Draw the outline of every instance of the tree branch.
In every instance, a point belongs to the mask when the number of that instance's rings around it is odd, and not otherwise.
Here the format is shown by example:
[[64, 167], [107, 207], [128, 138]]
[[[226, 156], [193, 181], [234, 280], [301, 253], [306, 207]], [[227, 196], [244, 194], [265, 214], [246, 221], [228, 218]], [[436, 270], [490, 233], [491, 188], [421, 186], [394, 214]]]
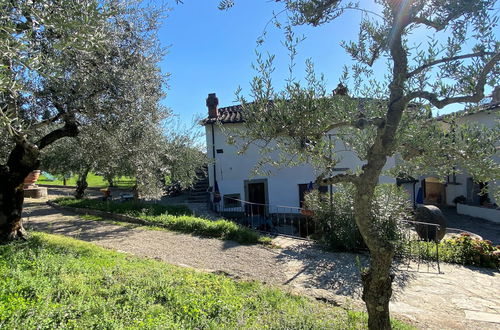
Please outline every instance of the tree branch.
[[380, 117], [377, 117], [369, 119], [364, 118], [360, 118], [356, 120], [344, 122], [335, 123], [330, 125], [326, 127], [325, 132], [327, 132], [333, 129], [343, 127], [352, 127], [360, 129], [365, 129], [368, 125], [372, 125], [377, 127], [380, 128], [384, 126], [385, 124], [385, 119]]
[[342, 173], [343, 174], [338, 174], [328, 178], [325, 178], [325, 177], [324, 173], [317, 177], [315, 183], [321, 186], [325, 186], [344, 182], [348, 182], [355, 183], [357, 182], [359, 177], [358, 176], [354, 174]]
[[484, 97], [484, 87], [486, 83], [486, 79], [488, 74], [500, 60], [500, 52], [498, 52], [487, 62], [477, 79], [477, 82], [472, 95], [460, 96], [452, 97], [441, 99], [438, 98], [438, 94], [425, 91], [417, 91], [410, 93], [404, 98], [407, 103], [416, 98], [420, 98], [428, 100], [431, 104], [440, 109], [447, 105], [454, 103], [477, 102], [481, 101]]
[[493, 55], [496, 53], [492, 52], [486, 52], [483, 51], [479, 52], [467, 54], [456, 56], [443, 58], [429, 62], [423, 65], [408, 73], [406, 77], [409, 78], [421, 72], [426, 69], [438, 64], [449, 62], [457, 60], [475, 57], [478, 57], [488, 55]]
[[445, 19], [440, 22], [433, 21], [428, 19], [424, 17], [415, 17], [408, 23], [413, 23], [422, 24], [435, 29], [438, 32], [446, 28], [451, 21], [461, 16], [463, 13], [462, 11], [458, 11], [454, 13], [450, 13]]
[[336, 128], [345, 127], [355, 127], [355, 121], [345, 121], [347, 122], [342, 122], [331, 124], [325, 128], [325, 132], [327, 132]]
[[55, 122], [64, 115], [65, 115], [65, 113], [59, 112], [58, 114], [53, 117], [47, 119], [37, 123], [31, 126], [33, 129], [37, 129], [44, 126]]
[[74, 117], [65, 121], [65, 125], [61, 128], [55, 130], [49, 133], [40, 139], [36, 144], [40, 150], [60, 139], [64, 137], [74, 137], [78, 135], [79, 131], [76, 121]]
[[440, 31], [446, 27], [446, 25], [437, 23], [422, 17], [416, 17], [412, 19], [413, 24], [414, 23], [421, 24], [434, 28], [436, 31]]

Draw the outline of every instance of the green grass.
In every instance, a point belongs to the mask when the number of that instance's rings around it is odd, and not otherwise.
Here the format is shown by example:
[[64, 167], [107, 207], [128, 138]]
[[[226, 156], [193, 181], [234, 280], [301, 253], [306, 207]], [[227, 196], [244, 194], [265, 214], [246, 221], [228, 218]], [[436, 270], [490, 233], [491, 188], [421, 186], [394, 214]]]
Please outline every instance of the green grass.
[[[0, 246], [0, 327], [8, 329], [43, 329], [66, 328], [89, 329], [233, 329], [358, 329], [366, 327], [366, 313], [350, 311], [294, 295], [254, 282], [238, 282], [220, 275], [202, 273], [170, 265], [150, 259], [143, 259], [101, 248], [91, 244], [60, 236], [38, 233], [33, 233], [28, 241], [20, 241]], [[395, 320], [392, 325], [397, 329], [409, 329], [410, 327]]]
[[[90, 172], [87, 177], [88, 187], [94, 187], [101, 188], [108, 187], [108, 182], [102, 176], [96, 175]], [[119, 177], [114, 180], [115, 187], [122, 188], [131, 188], [135, 185], [135, 180], [130, 177]], [[46, 178], [45, 176], [41, 175], [36, 183], [39, 184], [56, 185], [63, 186], [63, 180], [57, 179], [52, 181]], [[66, 184], [69, 186], [75, 186], [78, 176], [75, 175], [67, 180]]]
[[72, 197], [63, 197], [55, 200], [56, 203], [62, 206], [67, 206], [105, 211], [120, 214], [124, 214], [137, 217], [142, 216], [155, 216], [167, 214], [176, 216], [183, 215], [191, 215], [192, 213], [190, 209], [183, 205], [164, 205], [149, 203], [130, 201], [123, 202], [105, 201], [94, 199], [76, 199]]
[[222, 219], [215, 221], [192, 216], [190, 210], [184, 206], [162, 205], [137, 202], [108, 202], [92, 199], [83, 199], [79, 200], [69, 197], [56, 199], [55, 202], [60, 205], [80, 208], [93, 209], [121, 214], [125, 214], [140, 218], [147, 221], [153, 226], [159, 226], [174, 231], [234, 241], [245, 244], [252, 244], [257, 243], [266, 244], [270, 244], [270, 238], [262, 236], [257, 232], [227, 220]]

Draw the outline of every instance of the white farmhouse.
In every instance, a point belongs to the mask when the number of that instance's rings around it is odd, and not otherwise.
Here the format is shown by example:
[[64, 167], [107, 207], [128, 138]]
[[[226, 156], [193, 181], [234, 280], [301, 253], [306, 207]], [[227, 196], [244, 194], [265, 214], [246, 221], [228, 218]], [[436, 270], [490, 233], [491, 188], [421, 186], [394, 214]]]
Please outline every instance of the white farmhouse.
[[[491, 221], [500, 222], [500, 211], [497, 206], [500, 202], [495, 200], [494, 195], [486, 193], [481, 195], [482, 188], [486, 187], [491, 191], [498, 187], [500, 183], [500, 177], [491, 182], [475, 182], [467, 172], [457, 169], [457, 174], [451, 174], [444, 178], [439, 178], [431, 176], [422, 176], [415, 180], [403, 184], [415, 204], [421, 203], [438, 205], [457, 206], [457, 213], [464, 214], [489, 220]], [[497, 121], [500, 117], [500, 88], [496, 87], [491, 103], [483, 106], [473, 112], [464, 111], [464, 116], [459, 117], [456, 122], [459, 124], [466, 122], [476, 122], [491, 128], [497, 125]], [[445, 125], [450, 115], [445, 115], [437, 118], [437, 120], [443, 121]], [[492, 157], [495, 162], [500, 163], [500, 157], [498, 153]], [[463, 201], [460, 203], [455, 203], [458, 199]], [[500, 147], [500, 140], [498, 144]]]
[[[208, 167], [210, 199], [211, 203], [217, 195], [223, 208], [242, 207], [241, 201], [266, 205], [252, 210], [261, 214], [268, 214], [283, 206], [288, 207], [288, 211], [293, 207], [301, 207], [305, 193], [315, 179], [317, 174], [311, 165], [305, 164], [298, 166], [273, 170], [271, 176], [251, 176], [253, 168], [261, 158], [258, 146], [253, 145], [243, 154], [238, 154], [237, 144], [228, 144], [226, 136], [219, 125], [230, 125], [235, 128], [240, 127], [244, 121], [240, 105], [218, 108], [219, 101], [215, 93], [208, 95], [206, 102], [208, 109], [208, 117], [201, 122], [205, 127], [206, 135], [207, 155], [211, 161]], [[411, 182], [399, 182], [394, 178], [383, 176], [378, 180], [382, 183], [394, 183], [402, 184], [407, 190], [414, 205], [419, 202], [417, 195], [420, 189], [424, 204], [447, 205], [455, 205], [454, 201], [457, 196], [465, 196], [468, 205], [462, 204], [458, 205], [458, 212], [495, 221], [500, 221], [499, 210], [495, 210], [494, 203], [499, 203], [491, 196], [478, 194], [482, 187], [489, 183], [475, 183], [468, 173], [461, 173], [442, 178], [423, 176]], [[476, 121], [493, 128], [500, 109], [500, 101], [494, 97], [492, 103], [473, 113], [467, 115], [459, 120]], [[364, 164], [352, 151], [342, 152], [342, 160], [337, 166], [337, 171], [343, 171], [360, 167]], [[389, 169], [395, 165], [395, 158], [389, 158], [384, 169]], [[336, 148], [346, 150], [345, 146], [336, 145]], [[495, 161], [500, 162], [500, 158], [495, 156]], [[446, 120], [445, 116], [436, 119]], [[325, 193], [328, 188], [323, 186]], [[490, 182], [490, 187], [496, 183]]]
[[[252, 169], [257, 163], [261, 157], [258, 146], [252, 145], [245, 154], [238, 154], [236, 145], [228, 144], [226, 137], [218, 125], [241, 125], [243, 121], [240, 105], [218, 108], [218, 100], [215, 94], [209, 94], [206, 102], [208, 109], [208, 117], [202, 123], [206, 129], [207, 154], [211, 161], [208, 168], [209, 184], [213, 191], [216, 181], [224, 207], [235, 199], [255, 203], [269, 205], [257, 212], [272, 212], [272, 208], [277, 206], [300, 207], [303, 200], [304, 194], [311, 182], [315, 181], [316, 175], [312, 166], [308, 164], [287, 168], [273, 170], [271, 176], [251, 176]], [[364, 164], [352, 151], [342, 152], [342, 160], [337, 166], [338, 172], [359, 167]], [[384, 176], [380, 178], [380, 183], [397, 183], [394, 178]], [[386, 164], [386, 168], [394, 167], [394, 159], [390, 158]], [[327, 191], [328, 187], [322, 187]]]

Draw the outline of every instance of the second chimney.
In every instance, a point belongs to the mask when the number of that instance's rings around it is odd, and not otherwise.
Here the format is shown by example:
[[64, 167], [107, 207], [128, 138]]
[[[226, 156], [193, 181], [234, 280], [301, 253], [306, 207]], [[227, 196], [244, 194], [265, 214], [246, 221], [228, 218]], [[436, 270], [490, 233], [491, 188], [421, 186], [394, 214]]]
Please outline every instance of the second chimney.
[[217, 118], [218, 116], [218, 109], [217, 107], [219, 102], [217, 97], [215, 93], [210, 93], [209, 95], [208, 93], [208, 97], [206, 100], [206, 105], [208, 108], [208, 117], [211, 118]]

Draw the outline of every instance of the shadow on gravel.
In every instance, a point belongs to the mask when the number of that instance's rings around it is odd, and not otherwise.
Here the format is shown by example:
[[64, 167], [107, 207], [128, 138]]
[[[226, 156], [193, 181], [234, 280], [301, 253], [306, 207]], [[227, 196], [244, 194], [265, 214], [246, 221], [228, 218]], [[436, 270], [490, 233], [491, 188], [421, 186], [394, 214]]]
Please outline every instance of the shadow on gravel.
[[47, 221], [42, 220], [35, 222], [26, 222], [26, 230], [33, 230], [68, 236], [86, 241], [92, 241], [104, 239], [127, 237], [130, 235], [130, 228], [119, 226], [105, 227], [90, 221], [80, 220], [75, 220], [60, 222], [55, 222], [51, 220]]
[[[277, 258], [278, 261], [284, 263], [294, 263], [300, 265], [295, 272], [284, 284], [290, 284], [295, 281], [301, 282], [304, 287], [320, 287], [330, 291], [335, 294], [356, 298], [360, 298], [362, 293], [362, 286], [360, 272], [360, 267], [367, 267], [369, 264], [369, 259], [367, 255], [342, 252], [329, 252], [321, 250], [312, 244], [305, 244], [282, 249]], [[394, 287], [403, 288], [416, 276], [407, 270], [394, 269], [395, 278], [393, 283]]]
[[289, 284], [295, 281], [302, 282], [304, 287], [320, 287], [336, 294], [358, 298], [362, 290], [360, 274], [355, 257], [359, 257], [362, 264], [367, 264], [367, 259], [365, 256], [348, 253], [341, 253], [327, 252], [320, 250], [312, 244], [305, 244], [298, 246], [293, 246], [288, 248], [282, 249], [277, 258], [281, 263], [295, 263], [298, 261], [299, 266], [294, 275], [287, 280], [284, 284]]
[[[107, 238], [115, 238], [126, 237], [130, 235], [130, 228], [125, 226], [107, 225], [98, 221], [91, 221], [78, 218], [78, 215], [69, 211], [59, 210], [55, 210], [49, 206], [41, 207], [40, 202], [26, 202], [24, 206], [25, 210], [23, 213], [24, 225], [27, 230], [34, 230], [57, 234], [65, 235], [87, 241], [96, 240]], [[30, 221], [30, 217], [37, 217], [37, 221]], [[59, 219], [69, 216], [61, 222]]]

